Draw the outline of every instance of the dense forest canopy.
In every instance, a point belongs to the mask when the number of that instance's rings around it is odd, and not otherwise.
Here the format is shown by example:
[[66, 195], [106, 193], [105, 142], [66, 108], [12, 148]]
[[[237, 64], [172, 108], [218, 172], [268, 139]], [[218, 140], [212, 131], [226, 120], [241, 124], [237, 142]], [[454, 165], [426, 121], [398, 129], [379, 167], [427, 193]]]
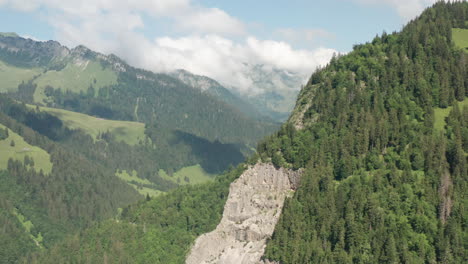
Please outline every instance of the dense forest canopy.
[[[466, 209], [468, 134], [468, 107], [460, 107], [467, 104], [468, 80], [467, 53], [455, 45], [452, 36], [452, 28], [466, 28], [468, 16], [468, 2], [452, 3], [438, 3], [411, 22], [400, 32], [378, 36], [370, 43], [355, 46], [350, 54], [333, 58], [327, 67], [314, 73], [298, 99], [296, 107], [306, 106], [305, 111], [294, 113], [290, 123], [284, 125], [280, 131], [260, 144], [259, 151], [263, 160], [270, 160], [278, 167], [306, 168], [301, 186], [292, 198], [288, 200], [274, 234], [267, 247], [265, 258], [287, 263], [463, 263], [466, 259], [467, 216]], [[440, 117], [441, 109], [452, 106], [442, 131], [434, 128], [434, 120]], [[303, 125], [304, 129], [294, 129]]]
[[[292, 197], [286, 200], [282, 215], [266, 248], [264, 258], [283, 263], [465, 263], [467, 259], [467, 236], [468, 118], [468, 51], [456, 43], [456, 34], [468, 29], [468, 2], [445, 3], [438, 2], [398, 32], [376, 36], [371, 42], [356, 46], [348, 55], [336, 55], [327, 66], [314, 72], [297, 99], [296, 107], [287, 123], [276, 133], [262, 141], [248, 163], [270, 162], [279, 167], [303, 170], [301, 184]], [[121, 83], [87, 93], [67, 92], [56, 87], [47, 89], [53, 105], [88, 113], [95, 111], [123, 119], [136, 119], [134, 107], [120, 105], [129, 95], [141, 104], [136, 116], [147, 121], [145, 132], [148, 142], [131, 146], [116, 142], [112, 135], [105, 134], [96, 142], [88, 135], [68, 129], [55, 117], [0, 96], [0, 120], [9, 130], [0, 130], [0, 140], [10, 132], [18, 133], [30, 144], [41, 147], [51, 155], [54, 170], [47, 176], [30, 169], [31, 161], [10, 160], [7, 171], [0, 171], [0, 222], [5, 227], [0, 232], [0, 262], [39, 263], [182, 263], [196, 237], [215, 228], [220, 219], [230, 185], [246, 168], [247, 164], [241, 164], [207, 184], [181, 187], [158, 197], [144, 197], [114, 176], [115, 169], [138, 170], [138, 174], [152, 181], [161, 190], [171, 190], [175, 184], [153, 173], [158, 168], [177, 169], [177, 162], [212, 162], [212, 171], [220, 170], [219, 155], [205, 152], [204, 145], [217, 153], [227, 149], [240, 162], [240, 149], [237, 144], [213, 140], [228, 127], [208, 132], [199, 127], [188, 133], [183, 124], [152, 115], [152, 110], [164, 104], [164, 100], [152, 102], [136, 99], [141, 95], [171, 96], [167, 89], [153, 90], [147, 81], [128, 74], [119, 76]], [[34, 82], [25, 83], [12, 96], [26, 101], [33, 100]], [[20, 67], [30, 62], [30, 54], [24, 54]], [[200, 119], [206, 119], [205, 110], [193, 113]], [[163, 150], [161, 156], [152, 151], [155, 144]], [[49, 64], [50, 60], [40, 57], [37, 65]], [[138, 86], [138, 92], [126, 90], [132, 83]], [[96, 109], [97, 98], [107, 98]], [[231, 114], [208, 117], [212, 121]], [[189, 151], [199, 151], [201, 155], [191, 156]], [[252, 136], [254, 128], [244, 133]], [[106, 107], [116, 105], [110, 113]], [[225, 137], [236, 137], [235, 131]]]

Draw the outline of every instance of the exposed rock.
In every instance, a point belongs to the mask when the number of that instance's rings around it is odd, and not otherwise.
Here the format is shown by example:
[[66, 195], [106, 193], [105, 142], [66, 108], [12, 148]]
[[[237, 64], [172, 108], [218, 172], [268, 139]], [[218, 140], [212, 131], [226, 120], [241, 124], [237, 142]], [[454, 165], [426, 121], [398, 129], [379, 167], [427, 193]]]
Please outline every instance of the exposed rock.
[[228, 199], [224, 208], [223, 218], [215, 230], [199, 237], [196, 241], [186, 261], [187, 264], [206, 264], [210, 263], [235, 264], [265, 263], [260, 260], [264, 252], [267, 239], [271, 237], [282, 210], [286, 196], [291, 195], [293, 190], [297, 188], [299, 183], [300, 171], [294, 171], [282, 168], [277, 169], [271, 164], [263, 164], [259, 163], [248, 169], [231, 185]]
[[[315, 90], [315, 86], [305, 86], [300, 92], [297, 100], [296, 105], [287, 122], [293, 124], [296, 129], [301, 130], [308, 125], [304, 122], [304, 116], [307, 111], [311, 107], [312, 103], [312, 99], [314, 95]], [[318, 117], [319, 116], [315, 116], [310, 118], [309, 122], [315, 122]]]

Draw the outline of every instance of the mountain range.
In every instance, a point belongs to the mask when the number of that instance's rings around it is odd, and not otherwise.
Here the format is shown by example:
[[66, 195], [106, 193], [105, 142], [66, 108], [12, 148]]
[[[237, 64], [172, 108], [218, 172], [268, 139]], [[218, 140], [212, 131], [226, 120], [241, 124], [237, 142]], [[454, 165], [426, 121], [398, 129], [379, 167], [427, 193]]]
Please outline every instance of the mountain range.
[[[0, 224], [0, 263], [308, 263], [466, 263], [468, 156], [468, 29], [468, 2], [437, 2], [397, 32], [380, 34], [365, 44], [355, 45], [350, 53], [333, 57], [327, 66], [313, 72], [294, 100], [283, 93], [298, 80], [294, 74], [252, 65], [251, 77], [266, 88], [262, 96], [248, 98], [210, 78], [179, 70], [169, 74], [153, 73], [132, 67], [113, 55], [105, 56], [81, 46], [71, 50], [55, 42], [35, 42], [8, 33], [0, 36], [0, 113]], [[296, 102], [285, 123], [279, 126], [273, 121], [285, 118], [288, 99]]]

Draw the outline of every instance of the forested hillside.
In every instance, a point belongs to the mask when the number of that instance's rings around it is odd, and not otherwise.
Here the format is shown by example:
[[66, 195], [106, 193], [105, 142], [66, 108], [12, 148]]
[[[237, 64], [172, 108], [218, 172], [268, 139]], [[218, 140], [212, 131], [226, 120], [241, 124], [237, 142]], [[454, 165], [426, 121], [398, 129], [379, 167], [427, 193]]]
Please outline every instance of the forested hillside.
[[[22, 38], [15, 34], [0, 34], [0, 100], [0, 204], [0, 221], [4, 227], [0, 235], [0, 263], [13, 263], [32, 252], [46, 250], [65, 238], [101, 221], [115, 217], [122, 209], [146, 197], [157, 196], [181, 185], [214, 181], [217, 176], [233, 165], [241, 163], [258, 140], [275, 126], [246, 116], [234, 107], [164, 74], [157, 74], [133, 68], [114, 56], [104, 56], [81, 46], [71, 50], [54, 41], [40, 42]], [[181, 249], [185, 251], [191, 240], [187, 240]]]
[[[405, 27], [400, 33], [384, 34], [363, 45], [356, 45], [351, 53], [333, 58], [329, 65], [314, 73], [298, 98], [296, 108], [288, 123], [277, 133], [259, 145], [262, 160], [271, 160], [277, 166], [306, 169], [300, 186], [293, 198], [288, 199], [274, 234], [267, 247], [265, 258], [283, 263], [467, 263], [467, 197], [468, 109], [466, 105], [468, 93], [468, 69], [466, 65], [468, 54], [456, 44], [452, 34], [467, 27], [468, 7], [467, 2], [447, 3], [439, 2]], [[439, 129], [435, 127], [435, 120], [443, 123]], [[444, 121], [443, 112], [449, 113]]]
[[[2, 246], [0, 251], [1, 263], [13, 263], [29, 252], [47, 248], [61, 240], [68, 234], [77, 232], [97, 221], [101, 221], [114, 216], [120, 208], [137, 201], [142, 198], [135, 190], [114, 176], [115, 171], [108, 167], [84, 156], [74, 149], [68, 147], [55, 142], [24, 124], [29, 124], [33, 129], [35, 124], [44, 122], [43, 128], [50, 128], [47, 132], [51, 135], [60, 135], [66, 133], [51, 125], [47, 116], [35, 115], [31, 112], [25, 115], [26, 109], [0, 95], [0, 124], [6, 128], [1, 130], [9, 136], [0, 138], [1, 155], [11, 155], [7, 162], [7, 166], [0, 168], [0, 196], [1, 208], [0, 221], [4, 227], [0, 234]], [[15, 149], [19, 146], [19, 150], [7, 151], [11, 149]]]
[[240, 165], [236, 168], [217, 178], [215, 182], [202, 185], [180, 187], [165, 195], [145, 200], [126, 208], [115, 218], [104, 221], [79, 233], [72, 235], [62, 243], [56, 245], [48, 250], [32, 254], [21, 261], [28, 263], [84, 263], [88, 262], [95, 263], [184, 263], [186, 255], [196, 237], [215, 228], [221, 218], [224, 204], [228, 195], [229, 184], [237, 178], [245, 169], [246, 165]]
[[[250, 118], [236, 107], [250, 108], [243, 105], [234, 105], [239, 99], [224, 89], [222, 95], [211, 94], [185, 84], [177, 79], [165, 74], [157, 74], [132, 67], [114, 55], [106, 56], [92, 51], [81, 45], [71, 50], [54, 41], [40, 42], [10, 34], [2, 34], [0, 38], [0, 91], [15, 99], [24, 103], [74, 111], [75, 113], [45, 108], [40, 109], [59, 118], [64, 128], [71, 129], [79, 129], [85, 132], [91, 131], [92, 137], [112, 137], [115, 144], [112, 152], [104, 145], [98, 143], [91, 149], [99, 149], [96, 153], [103, 151], [112, 156], [90, 155], [88, 149], [78, 146], [73, 149], [81, 149], [89, 158], [96, 158], [102, 162], [115, 164], [119, 161], [123, 166], [111, 168], [131, 171], [136, 169], [139, 178], [150, 180], [156, 189], [166, 190], [177, 185], [177, 180], [170, 178], [164, 184], [159, 174], [164, 173], [170, 176], [194, 166], [200, 166], [203, 176], [220, 174], [231, 165], [235, 166], [251, 153], [257, 141], [274, 130], [277, 125], [267, 120], [262, 122], [260, 116]], [[139, 130], [137, 139], [122, 135], [123, 131], [116, 129], [104, 130], [105, 126], [101, 124], [92, 129], [87, 122], [91, 121], [97, 124], [104, 119], [103, 123], [114, 121], [129, 121], [138, 122], [137, 127], [144, 127], [144, 136]], [[50, 139], [71, 145], [76, 144], [79, 137], [71, 133], [67, 135], [54, 135], [46, 134]], [[37, 123], [35, 129], [43, 129], [48, 125]], [[122, 139], [132, 146], [118, 146]], [[190, 175], [183, 176], [189, 181]], [[222, 98], [232, 98], [226, 101]]]
[[[468, 255], [467, 246], [468, 118], [468, 75], [466, 42], [468, 29], [468, 2], [446, 3], [438, 2], [398, 32], [377, 36], [369, 43], [358, 45], [347, 55], [335, 56], [327, 66], [314, 72], [306, 86], [301, 90], [293, 113], [281, 129], [258, 144], [257, 153], [247, 163], [270, 162], [276, 166], [303, 171], [300, 185], [285, 203], [282, 214], [265, 251], [264, 259], [284, 263], [465, 263]], [[10, 159], [6, 170], [0, 172], [0, 222], [4, 227], [0, 232], [0, 263], [184, 263], [186, 255], [197, 236], [213, 230], [219, 222], [231, 183], [246, 169], [245, 163], [233, 168], [209, 183], [169, 190], [179, 185], [158, 170], [174, 171], [188, 164], [204, 164], [204, 168], [217, 172], [228, 166], [231, 160], [242, 160], [242, 150], [268, 129], [230, 111], [220, 103], [168, 76], [154, 74], [131, 68], [113, 56], [107, 57], [94, 84], [104, 85], [98, 89], [91, 84], [82, 91], [40, 86], [35, 76], [43, 70], [60, 72], [70, 65], [62, 61], [64, 50], [55, 42], [53, 51], [41, 51], [47, 43], [23, 42], [22, 47], [34, 46], [35, 54], [17, 52], [12, 62], [13, 53], [3, 47], [0, 58], [8, 65], [11, 72], [21, 71], [25, 81], [17, 83], [19, 89], [6, 89], [9, 95], [21, 101], [33, 103], [39, 98], [45, 104], [105, 118], [145, 122], [145, 139], [131, 146], [119, 140], [110, 132], [93, 137], [83, 131], [69, 129], [61, 119], [38, 107], [30, 107], [0, 96], [0, 142], [12, 145], [10, 135], [14, 133], [30, 145], [49, 153], [52, 169], [49, 174], [37, 170], [35, 161]], [[139, 195], [134, 186], [168, 192], [155, 197]], [[122, 181], [132, 169], [137, 172], [139, 180]], [[118, 79], [113, 79], [105, 71], [118, 69]], [[212, 130], [205, 119], [221, 125]], [[190, 96], [203, 106], [189, 105]], [[13, 36], [0, 38], [14, 41]], [[63, 75], [74, 71], [70, 68]]]

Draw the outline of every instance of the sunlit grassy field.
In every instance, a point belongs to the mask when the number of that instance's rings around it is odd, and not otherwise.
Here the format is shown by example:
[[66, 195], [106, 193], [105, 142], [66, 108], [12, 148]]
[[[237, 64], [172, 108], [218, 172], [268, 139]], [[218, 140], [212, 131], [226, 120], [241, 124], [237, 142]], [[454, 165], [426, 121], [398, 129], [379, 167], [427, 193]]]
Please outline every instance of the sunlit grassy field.
[[[0, 169], [6, 169], [8, 162], [9, 158], [11, 158], [23, 162], [26, 155], [33, 159], [34, 163], [33, 168], [38, 172], [41, 170], [47, 174], [51, 172], [52, 168], [52, 164], [50, 160], [50, 155], [44, 150], [38, 147], [29, 144], [19, 135], [9, 130], [9, 137], [3, 140], [0, 140]], [[6, 128], [4, 125], [0, 124], [0, 128], [4, 129]], [[12, 141], [14, 142], [14, 146], [10, 146]]]
[[38, 86], [34, 95], [34, 101], [37, 102], [42, 103], [46, 97], [44, 93], [45, 87], [49, 85], [55, 89], [60, 88], [64, 91], [72, 91], [77, 93], [82, 92], [86, 92], [90, 86], [93, 86], [96, 92], [100, 88], [118, 83], [117, 82], [117, 74], [110, 69], [104, 69], [100, 63], [93, 61], [84, 61], [81, 63], [70, 63], [63, 69], [59, 71], [49, 71], [39, 77], [35, 82]]
[[144, 195], [157, 196], [164, 192], [161, 191], [137, 185], [136, 183], [148, 185], [152, 185], [152, 183], [146, 179], [139, 178], [136, 171], [133, 171], [130, 175], [126, 170], [122, 170], [124, 171], [118, 172], [117, 171], [115, 175], [130, 185], [141, 194]]
[[79, 129], [96, 139], [99, 134], [109, 131], [115, 136], [116, 140], [125, 142], [130, 145], [137, 145], [141, 139], [142, 141], [146, 138], [145, 131], [145, 127], [144, 123], [124, 121], [109, 120], [95, 117], [88, 115], [56, 108], [40, 107], [40, 110], [47, 112], [61, 119], [68, 128], [73, 129]]
[[199, 164], [187, 167], [185, 167], [174, 173], [170, 176], [163, 170], [159, 170], [159, 175], [165, 179], [169, 180], [182, 185], [189, 184], [196, 184], [208, 182], [213, 180], [216, 175], [207, 173]]
[[40, 69], [36, 68], [29, 69], [25, 68], [21, 68], [12, 66], [0, 61], [0, 92], [4, 92], [13, 91], [17, 90], [18, 86], [22, 81], [26, 82], [30, 80], [41, 72]]
[[[443, 130], [446, 124], [445, 118], [448, 117], [449, 114], [453, 107], [451, 106], [452, 107], [442, 108], [435, 108], [434, 111], [434, 128], [438, 131], [439, 131]], [[463, 109], [463, 107], [468, 107], [468, 98], [465, 98], [465, 100], [461, 102], [457, 102], [460, 109]]]
[[463, 49], [467, 52], [468, 52], [468, 29], [463, 29], [455, 28], [452, 30], [452, 34], [453, 40], [457, 46]]

